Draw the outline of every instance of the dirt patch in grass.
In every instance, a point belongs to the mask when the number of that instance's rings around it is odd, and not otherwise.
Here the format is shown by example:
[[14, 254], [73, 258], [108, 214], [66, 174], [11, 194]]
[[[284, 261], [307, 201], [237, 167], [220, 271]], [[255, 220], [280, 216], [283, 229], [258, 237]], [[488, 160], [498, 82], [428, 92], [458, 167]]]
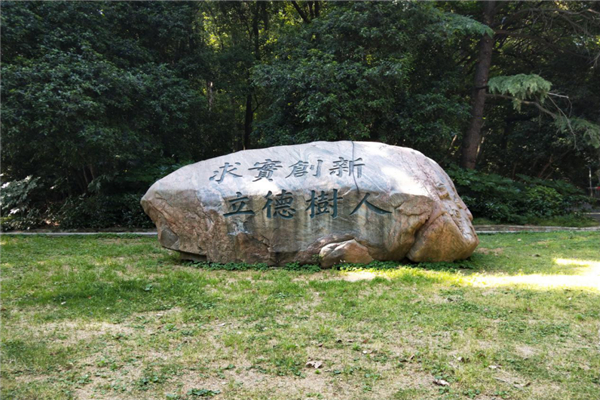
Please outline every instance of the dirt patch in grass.
[[475, 251], [475, 252], [480, 254], [489, 255], [491, 254], [495, 256], [498, 256], [504, 253], [504, 249], [502, 248], [492, 248], [478, 247]]
[[75, 344], [80, 341], [86, 341], [104, 335], [131, 335], [136, 331], [122, 324], [114, 324], [106, 322], [87, 322], [65, 321], [56, 323], [48, 323], [40, 325], [38, 332], [40, 336], [46, 336], [49, 334], [61, 334], [66, 335], [65, 344], [70, 345]]
[[520, 345], [515, 347], [515, 349], [518, 355], [524, 358], [530, 358], [536, 355], [537, 352], [533, 347], [525, 345]]

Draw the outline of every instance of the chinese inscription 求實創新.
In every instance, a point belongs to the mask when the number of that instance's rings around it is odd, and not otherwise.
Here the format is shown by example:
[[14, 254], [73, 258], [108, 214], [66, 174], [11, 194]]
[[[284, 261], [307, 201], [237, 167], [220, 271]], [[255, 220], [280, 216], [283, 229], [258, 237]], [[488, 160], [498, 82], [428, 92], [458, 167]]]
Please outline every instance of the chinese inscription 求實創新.
[[[338, 157], [339, 159], [332, 162], [333, 167], [329, 169], [329, 175], [334, 175], [338, 177], [346, 176], [362, 177], [362, 170], [365, 165], [361, 157], [353, 160], [342, 157]], [[322, 168], [324, 161], [319, 158], [314, 164], [304, 160], [300, 160], [295, 163], [288, 166], [291, 170], [285, 179], [292, 177], [301, 178], [307, 175], [315, 177], [320, 177]], [[269, 159], [264, 159], [266, 161], [254, 163], [254, 167], [248, 168], [249, 171], [256, 171], [253, 182], [265, 179], [269, 181], [273, 181], [273, 177], [276, 171], [283, 168], [281, 161], [276, 161]], [[224, 181], [227, 176], [234, 178], [242, 178], [237, 167], [241, 165], [239, 162], [226, 162], [216, 170], [215, 170], [209, 180], [214, 181], [219, 184]]]
[[310, 172], [307, 170], [313, 171], [314, 169], [315, 173], [311, 176], [320, 177], [321, 166], [324, 161], [319, 159], [316, 165], [313, 164], [309, 164], [309, 162], [300, 160], [296, 163], [289, 166], [293, 170], [284, 178], [288, 178], [291, 176], [298, 177], [302, 177]]
[[253, 182], [263, 179], [267, 179], [268, 181], [272, 181], [272, 175], [277, 169], [282, 168], [280, 161], [272, 161], [271, 159], [267, 159], [263, 162], [256, 162], [254, 168], [249, 168], [249, 170], [258, 170], [258, 173]]

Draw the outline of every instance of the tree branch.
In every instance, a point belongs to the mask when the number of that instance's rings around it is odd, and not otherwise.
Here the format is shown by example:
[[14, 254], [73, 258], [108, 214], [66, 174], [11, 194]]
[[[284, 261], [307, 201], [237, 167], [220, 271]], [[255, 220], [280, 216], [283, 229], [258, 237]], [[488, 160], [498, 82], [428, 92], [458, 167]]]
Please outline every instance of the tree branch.
[[499, 98], [511, 100], [513, 101], [516, 100], [523, 104], [528, 105], [532, 105], [536, 107], [541, 111], [553, 117], [554, 118], [558, 118], [558, 115], [540, 105], [539, 103], [535, 102], [517, 99], [515, 97], [499, 94], [495, 94], [487, 93], [486, 96], [492, 98]]
[[537, 102], [522, 100], [511, 96], [499, 94], [495, 94], [487, 93], [485, 97], [495, 98], [499, 98], [506, 99], [514, 101], [516, 100], [522, 104], [535, 106], [537, 108], [541, 111], [551, 116], [555, 121], [562, 117], [565, 121], [568, 129], [571, 134], [572, 134], [575, 146], [577, 148], [577, 140], [576, 134], [566, 113], [553, 101], [551, 97], [547, 97], [552, 103], [558, 112], [559, 113], [555, 113], [547, 109]]
[[590, 60], [590, 57], [585, 55], [569, 51], [551, 42], [540, 36], [534, 36], [506, 30], [499, 29], [501, 30], [495, 30], [495, 35], [504, 35], [541, 42], [545, 44], [549, 47], [567, 54], [569, 54], [586, 59], [586, 60]]
[[296, 1], [292, 1], [291, 3], [292, 3], [294, 7], [301, 17], [305, 23], [310, 23], [310, 20], [307, 15], [298, 4]]

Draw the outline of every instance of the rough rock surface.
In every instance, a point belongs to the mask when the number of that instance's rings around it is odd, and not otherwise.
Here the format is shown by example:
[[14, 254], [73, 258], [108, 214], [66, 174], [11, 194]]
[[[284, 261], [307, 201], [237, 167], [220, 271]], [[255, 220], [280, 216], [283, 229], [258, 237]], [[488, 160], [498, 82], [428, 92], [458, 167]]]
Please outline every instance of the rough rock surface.
[[450, 261], [469, 257], [479, 242], [471, 221], [471, 214], [457, 193], [451, 180], [438, 164], [415, 150], [378, 143], [341, 141], [337, 142], [315, 142], [307, 144], [243, 151], [185, 166], [155, 183], [143, 197], [141, 203], [145, 211], [156, 224], [160, 243], [166, 248], [179, 251], [184, 258], [222, 262], [264, 262], [274, 266], [289, 262], [312, 263], [319, 261], [325, 267], [341, 262], [367, 263], [373, 260], [399, 260], [406, 257], [414, 261]]

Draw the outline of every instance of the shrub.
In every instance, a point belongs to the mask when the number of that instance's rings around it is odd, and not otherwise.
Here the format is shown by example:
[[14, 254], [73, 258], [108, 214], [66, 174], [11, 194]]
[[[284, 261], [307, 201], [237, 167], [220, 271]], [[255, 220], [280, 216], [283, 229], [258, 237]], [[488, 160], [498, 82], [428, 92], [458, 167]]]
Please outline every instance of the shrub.
[[139, 228], [149, 228], [153, 227], [151, 220], [145, 214], [140, 204], [141, 194], [130, 194], [112, 195], [81, 196], [67, 199], [57, 213], [56, 219], [59, 223], [61, 228], [66, 229], [84, 228], [95, 229], [100, 229], [114, 227]]
[[43, 212], [35, 207], [32, 199], [37, 189], [40, 189], [39, 179], [29, 176], [24, 179], [6, 182], [1, 185], [0, 198], [1, 222], [3, 230], [26, 229], [44, 224]]
[[514, 180], [494, 174], [487, 174], [472, 170], [466, 170], [453, 167], [448, 169], [448, 173], [453, 180], [460, 195], [475, 217], [486, 218], [496, 222], [524, 224], [542, 218], [547, 218], [575, 213], [589, 200], [580, 189], [566, 182], [545, 180], [522, 175], [518, 175], [519, 180]]
[[550, 217], [562, 214], [567, 211], [562, 208], [564, 200], [564, 197], [559, 194], [556, 190], [550, 187], [542, 186], [534, 186], [526, 189], [525, 193], [524, 202], [530, 215], [538, 217]]

